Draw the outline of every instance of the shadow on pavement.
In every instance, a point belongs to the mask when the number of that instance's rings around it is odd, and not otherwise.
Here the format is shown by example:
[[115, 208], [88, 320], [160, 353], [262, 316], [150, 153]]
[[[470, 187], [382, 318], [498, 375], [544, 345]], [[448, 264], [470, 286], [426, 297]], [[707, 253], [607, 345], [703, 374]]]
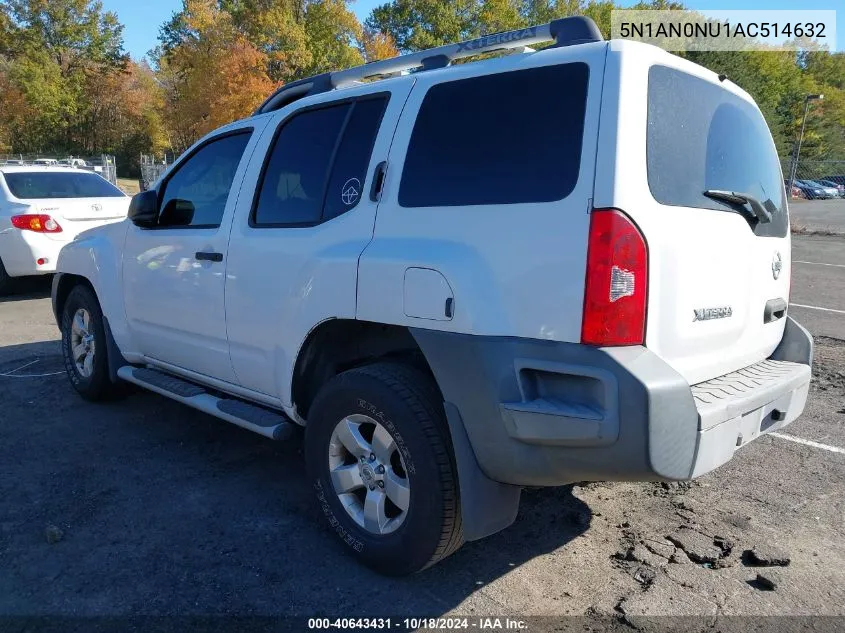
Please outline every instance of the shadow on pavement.
[[52, 275], [42, 275], [42, 276], [18, 278], [13, 279], [8, 294], [0, 296], [0, 304], [11, 302], [38, 299], [50, 297], [51, 291]]
[[[80, 399], [60, 372], [38, 377], [0, 377], [0, 550], [4, 563], [0, 569], [0, 615], [248, 615], [435, 616], [455, 608], [480, 588], [533, 558], [560, 548], [589, 528], [592, 513], [567, 487], [525, 492], [517, 522], [504, 532], [465, 546], [450, 558], [412, 578], [384, 578], [358, 565], [325, 523], [306, 480], [299, 438], [278, 444], [150, 393], [135, 392], [123, 401], [95, 405]], [[43, 367], [60, 367], [58, 344], [31, 343], [1, 348], [4, 368], [37, 357]]]

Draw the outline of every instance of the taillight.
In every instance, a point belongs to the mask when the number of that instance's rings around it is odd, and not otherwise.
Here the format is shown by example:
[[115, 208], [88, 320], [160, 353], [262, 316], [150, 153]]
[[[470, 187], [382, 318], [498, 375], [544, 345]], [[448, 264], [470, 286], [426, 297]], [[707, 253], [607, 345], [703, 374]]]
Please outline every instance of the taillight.
[[61, 226], [51, 216], [44, 214], [24, 214], [12, 216], [11, 221], [14, 227], [23, 230], [28, 230], [41, 233], [57, 233], [62, 231]]
[[648, 278], [648, 255], [646, 243], [638, 228], [627, 215], [616, 209], [596, 209], [591, 213], [588, 246], [585, 293], [581, 339], [582, 343], [599, 346], [635, 345], [644, 343]]

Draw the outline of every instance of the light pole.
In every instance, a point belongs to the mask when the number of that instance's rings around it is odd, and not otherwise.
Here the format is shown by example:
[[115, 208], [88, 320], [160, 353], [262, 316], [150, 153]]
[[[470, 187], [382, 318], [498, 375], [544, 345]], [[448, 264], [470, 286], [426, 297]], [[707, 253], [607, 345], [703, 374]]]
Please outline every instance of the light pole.
[[790, 171], [787, 195], [787, 199], [791, 199], [793, 186], [797, 173], [797, 169], [801, 146], [810, 102], [814, 100], [819, 100], [823, 99], [823, 94], [808, 94], [805, 98], [805, 107], [802, 120], [802, 124]]

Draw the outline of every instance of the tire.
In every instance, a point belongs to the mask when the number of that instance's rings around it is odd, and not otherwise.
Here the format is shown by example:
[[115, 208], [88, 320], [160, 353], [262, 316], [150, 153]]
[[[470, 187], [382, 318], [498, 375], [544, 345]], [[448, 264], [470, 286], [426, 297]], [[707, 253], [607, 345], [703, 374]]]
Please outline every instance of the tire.
[[[124, 390], [118, 385], [111, 382], [108, 372], [107, 355], [107, 343], [102, 312], [95, 294], [89, 287], [80, 284], [72, 289], [65, 303], [61, 321], [62, 349], [65, 368], [69, 379], [75, 390], [85, 399], [91, 401], [109, 400], [123, 394]], [[74, 352], [80, 344], [87, 345], [87, 351], [81, 358], [90, 359], [90, 365], [83, 362], [78, 364]], [[83, 313], [88, 315], [87, 328], [83, 322], [74, 327], [74, 319], [79, 318]]]
[[[423, 372], [399, 363], [383, 362], [349, 370], [333, 378], [320, 391], [309, 412], [305, 435], [305, 454], [309, 477], [315, 488], [318, 503], [332, 529], [363, 564], [383, 574], [397, 576], [415, 573], [438, 562], [458, 549], [463, 542], [457, 473], [448, 427], [439, 394], [432, 380]], [[344, 424], [358, 425], [359, 436], [375, 447], [384, 447], [387, 437], [393, 442], [392, 449], [374, 448], [380, 457], [363, 463], [339, 439]], [[351, 468], [363, 485], [346, 494], [342, 503], [331, 473], [332, 468]], [[382, 505], [388, 523], [370, 521], [369, 529], [360, 523], [366, 505], [370, 494], [379, 499], [379, 493], [388, 499]], [[364, 463], [385, 468], [378, 488], [370, 488], [372, 481]], [[410, 491], [407, 497], [396, 493], [403, 488], [391, 484], [404, 481]], [[403, 499], [407, 499], [406, 510], [402, 510]], [[345, 461], [338, 467], [341, 452]], [[388, 451], [391, 459], [382, 459]]]
[[3, 264], [2, 259], [0, 259], [0, 296], [6, 296], [11, 292], [13, 280], [8, 274]]

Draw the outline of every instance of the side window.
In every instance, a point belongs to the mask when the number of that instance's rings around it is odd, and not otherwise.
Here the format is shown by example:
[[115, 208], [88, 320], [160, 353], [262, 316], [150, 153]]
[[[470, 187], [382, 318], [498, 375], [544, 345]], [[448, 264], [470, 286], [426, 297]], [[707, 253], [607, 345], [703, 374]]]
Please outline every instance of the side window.
[[301, 112], [283, 123], [272, 146], [260, 183], [252, 221], [253, 226], [310, 226], [329, 220], [355, 207], [360, 200], [368, 166], [387, 98], [382, 96]]
[[323, 221], [333, 218], [355, 207], [363, 194], [363, 188], [374, 144], [387, 101], [385, 97], [356, 102], [352, 111], [336, 156], [327, 189], [323, 212]]
[[229, 135], [210, 141], [185, 160], [166, 181], [161, 195], [159, 225], [165, 227], [192, 227], [213, 228], [220, 225], [236, 171], [250, 137], [251, 130]]
[[458, 206], [548, 202], [563, 199], [574, 190], [579, 176], [585, 118], [589, 69], [587, 64], [579, 62], [495, 74], [441, 83], [429, 89], [420, 107], [409, 144], [399, 190], [399, 204], [403, 207]]

